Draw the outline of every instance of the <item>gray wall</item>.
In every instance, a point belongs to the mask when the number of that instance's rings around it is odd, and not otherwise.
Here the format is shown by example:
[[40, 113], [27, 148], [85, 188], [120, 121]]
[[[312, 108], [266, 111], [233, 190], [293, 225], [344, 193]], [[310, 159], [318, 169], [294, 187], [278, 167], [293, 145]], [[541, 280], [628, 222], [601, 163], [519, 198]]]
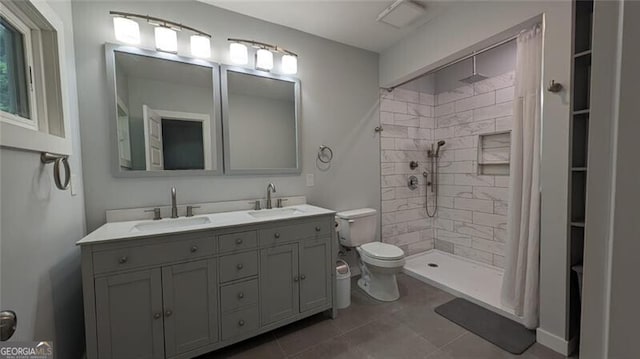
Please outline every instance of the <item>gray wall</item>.
[[[73, 2], [74, 26], [76, 33], [76, 59], [78, 70], [82, 141], [86, 146], [83, 154], [86, 189], [87, 227], [92, 230], [104, 223], [106, 209], [159, 205], [169, 203], [169, 188], [174, 185], [178, 188], [178, 202], [183, 203], [265, 197], [267, 182], [274, 182], [278, 187], [278, 195], [306, 195], [311, 203], [339, 210], [362, 207], [380, 208], [379, 159], [379, 139], [373, 131], [378, 121], [378, 56], [374, 53], [343, 45], [281, 26], [268, 23], [196, 2], [162, 2], [161, 6], [151, 7], [148, 2]], [[111, 173], [110, 149], [108, 108], [103, 43], [115, 42], [109, 10], [129, 11], [157, 16], [185, 23], [213, 34], [213, 61], [228, 62], [228, 37], [248, 38], [280, 45], [299, 54], [299, 76], [302, 86], [302, 118], [303, 174], [296, 176], [267, 176], [187, 177], [130, 179], [114, 178]], [[315, 159], [320, 144], [330, 145], [336, 155], [329, 170], [318, 170]], [[152, 30], [144, 25], [140, 26], [145, 47], [152, 47]], [[305, 187], [306, 174], [315, 174], [315, 187]], [[180, 53], [188, 53], [186, 38], [180, 37]]]
[[1, 247], [1, 304], [3, 309], [12, 309], [18, 313], [18, 329], [12, 341], [53, 340], [57, 358], [79, 359], [84, 351], [84, 334], [79, 251], [75, 244], [85, 233], [84, 202], [81, 178], [80, 144], [78, 124], [75, 68], [70, 3], [56, 1], [49, 4], [65, 24], [66, 60], [67, 81], [70, 104], [66, 114], [70, 120], [73, 151], [70, 162], [73, 173], [77, 175], [77, 180], [74, 184], [78, 194], [72, 197], [69, 191], [57, 191], [53, 182], [51, 165], [44, 166], [40, 164], [39, 153], [0, 148], [1, 192]]
[[538, 340], [558, 351], [566, 352], [569, 345], [567, 303], [569, 275], [567, 234], [569, 121], [570, 117], [569, 95], [565, 89], [570, 89], [571, 61], [571, 1], [521, 1], [515, 2], [493, 1], [456, 2], [440, 15], [419, 28], [412, 34], [392, 46], [380, 54], [380, 85], [386, 87], [403, 82], [469, 53], [482, 48], [514, 34], [522, 24], [538, 20], [543, 14], [545, 34], [542, 83], [547, 84], [554, 80], [564, 85], [565, 91], [555, 94], [543, 91], [543, 115], [541, 173], [542, 200], [541, 207], [540, 323]]

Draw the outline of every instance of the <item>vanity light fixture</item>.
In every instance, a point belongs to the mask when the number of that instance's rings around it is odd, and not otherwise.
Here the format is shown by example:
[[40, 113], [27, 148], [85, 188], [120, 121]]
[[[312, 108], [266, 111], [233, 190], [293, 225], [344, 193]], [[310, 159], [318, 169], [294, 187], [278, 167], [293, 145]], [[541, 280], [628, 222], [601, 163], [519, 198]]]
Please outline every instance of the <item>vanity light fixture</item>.
[[129, 44], [140, 44], [140, 37], [139, 24], [135, 21], [125, 17], [114, 17], [113, 19], [115, 38], [119, 41]]
[[155, 35], [155, 41], [157, 50], [166, 52], [177, 53], [177, 32], [173, 29], [166, 26], [157, 26], [154, 31]]
[[297, 54], [281, 47], [258, 41], [233, 38], [229, 38], [230, 46], [230, 58], [232, 62], [243, 65], [248, 63], [248, 55], [247, 46], [257, 49], [256, 54], [255, 69], [266, 71], [271, 71], [274, 66], [274, 54], [281, 54], [281, 71], [285, 74], [293, 74], [297, 73]]
[[248, 62], [248, 51], [247, 46], [241, 43], [232, 42], [229, 47], [230, 53], [230, 59], [233, 63], [241, 65], [246, 65]]
[[154, 32], [156, 49], [163, 52], [177, 53], [178, 47], [178, 40], [177, 31], [182, 31], [186, 30], [195, 33], [190, 37], [191, 53], [193, 56], [205, 58], [211, 57], [211, 35], [197, 29], [175, 22], [151, 16], [117, 11], [110, 11], [110, 15], [114, 16], [114, 26], [115, 36], [117, 40], [130, 44], [140, 44], [140, 38], [139, 23], [132, 19], [140, 19], [155, 27]]
[[262, 48], [257, 50], [256, 55], [256, 61], [255, 65], [256, 69], [270, 71], [273, 67], [273, 53], [266, 49], [262, 49]]

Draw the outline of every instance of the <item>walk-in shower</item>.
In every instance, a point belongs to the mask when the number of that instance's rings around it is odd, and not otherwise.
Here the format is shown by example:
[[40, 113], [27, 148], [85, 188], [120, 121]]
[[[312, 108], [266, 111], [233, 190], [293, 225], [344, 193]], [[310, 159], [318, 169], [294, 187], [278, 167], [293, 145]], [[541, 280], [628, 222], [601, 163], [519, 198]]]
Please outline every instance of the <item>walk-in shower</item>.
[[[430, 149], [426, 152], [430, 160], [430, 173], [425, 171], [423, 175], [427, 180], [426, 184], [431, 190], [427, 189], [425, 193], [425, 206], [428, 217], [432, 218], [436, 215], [438, 207], [438, 183], [439, 163], [440, 149], [447, 143], [443, 140], [437, 141], [435, 151], [432, 144]], [[429, 207], [429, 192], [431, 192], [434, 197], [434, 204], [433, 213], [430, 212]]]

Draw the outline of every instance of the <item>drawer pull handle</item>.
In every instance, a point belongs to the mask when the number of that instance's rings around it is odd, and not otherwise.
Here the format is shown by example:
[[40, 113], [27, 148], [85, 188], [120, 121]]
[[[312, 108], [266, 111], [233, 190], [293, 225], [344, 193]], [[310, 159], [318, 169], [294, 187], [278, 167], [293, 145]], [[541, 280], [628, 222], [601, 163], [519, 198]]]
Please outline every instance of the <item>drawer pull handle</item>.
[[243, 292], [239, 292], [238, 294], [238, 298], [241, 299], [245, 298], [244, 297], [244, 293]]
[[161, 313], [155, 313], [153, 316], [154, 320], [155, 318], [156, 320], [161, 318]]
[[128, 257], [126, 256], [122, 256], [124, 257], [120, 257], [118, 261], [120, 264], [124, 264], [128, 261]]
[[274, 235], [275, 238], [280, 238], [280, 233], [279, 232], [275, 232]]
[[304, 274], [300, 276], [301, 281], [302, 280], [305, 280], [306, 278], [306, 277]]
[[245, 321], [243, 320], [239, 320], [238, 323], [239, 326], [243, 326], [245, 325]]
[[320, 232], [321, 231], [321, 227], [320, 226], [316, 226], [315, 229], [316, 232]]
[[195, 245], [190, 248], [191, 253], [193, 253], [197, 252], [199, 248], [197, 247], [199, 246], [195, 246]]
[[238, 265], [236, 266], [238, 270], [242, 270], [243, 269], [243, 265], [242, 263], [238, 263], [240, 264], [236, 264]]
[[239, 245], [243, 243], [243, 239], [241, 238], [237, 238], [235, 242], [238, 246]]
[[293, 280], [295, 281], [293, 282], [298, 282], [299, 281], [299, 277], [298, 276], [294, 276]]
[[165, 316], [168, 317], [169, 317], [173, 314], [171, 310], [169, 309], [165, 311]]

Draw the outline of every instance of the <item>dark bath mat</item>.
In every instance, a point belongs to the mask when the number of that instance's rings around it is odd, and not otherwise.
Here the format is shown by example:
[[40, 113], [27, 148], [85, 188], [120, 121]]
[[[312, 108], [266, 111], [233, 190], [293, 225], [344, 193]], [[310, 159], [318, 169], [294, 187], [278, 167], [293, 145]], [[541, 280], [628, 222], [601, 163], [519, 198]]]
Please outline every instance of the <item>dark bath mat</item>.
[[457, 298], [435, 308], [435, 312], [499, 347], [513, 354], [521, 354], [536, 342], [535, 332], [526, 328], [520, 324], [462, 298]]

